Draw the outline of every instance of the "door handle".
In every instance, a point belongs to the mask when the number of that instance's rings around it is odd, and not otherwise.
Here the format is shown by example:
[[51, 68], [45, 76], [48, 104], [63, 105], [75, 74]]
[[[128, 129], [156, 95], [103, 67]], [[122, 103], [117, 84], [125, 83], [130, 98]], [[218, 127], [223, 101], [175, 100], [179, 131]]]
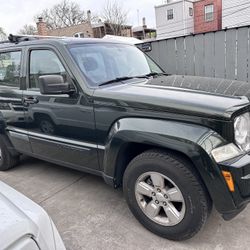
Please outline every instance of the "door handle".
[[34, 97], [24, 97], [23, 99], [23, 103], [27, 105], [32, 104], [36, 104], [40, 101], [36, 98]]

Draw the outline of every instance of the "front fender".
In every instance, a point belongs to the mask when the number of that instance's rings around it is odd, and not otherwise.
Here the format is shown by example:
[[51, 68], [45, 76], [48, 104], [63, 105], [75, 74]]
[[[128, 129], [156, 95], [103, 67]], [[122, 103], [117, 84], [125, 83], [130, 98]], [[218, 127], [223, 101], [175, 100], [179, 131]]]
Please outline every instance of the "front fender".
[[230, 207], [234, 210], [235, 206], [232, 199], [227, 199], [228, 195], [231, 197], [231, 195], [225, 184], [225, 182], [221, 175], [220, 169], [210, 155], [212, 149], [226, 143], [226, 141], [218, 134], [209, 128], [198, 125], [171, 121], [141, 118], [125, 118], [116, 122], [112, 127], [109, 133], [107, 142], [105, 146], [104, 159], [104, 163], [103, 163], [105, 175], [114, 177], [114, 182], [116, 182], [117, 163], [120, 150], [128, 143], [134, 143], [148, 145], [153, 148], [159, 147], [174, 151], [180, 152], [190, 159], [196, 169], [201, 177], [218, 211], [222, 212]]

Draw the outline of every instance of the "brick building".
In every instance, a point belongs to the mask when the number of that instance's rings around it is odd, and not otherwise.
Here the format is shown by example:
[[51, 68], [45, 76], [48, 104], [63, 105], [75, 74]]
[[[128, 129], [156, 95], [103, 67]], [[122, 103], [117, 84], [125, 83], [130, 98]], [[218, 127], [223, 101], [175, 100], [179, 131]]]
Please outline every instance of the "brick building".
[[[98, 22], [100, 23], [92, 24], [93, 34], [93, 36], [96, 38], [102, 38], [107, 35], [115, 35], [113, 29], [112, 30], [112, 25], [109, 24], [111, 23], [103, 22]], [[121, 30], [119, 35], [118, 33], [117, 35], [122, 36], [128, 37], [132, 37], [132, 26], [128, 25], [124, 25]]]
[[221, 30], [222, 28], [222, 0], [201, 0], [194, 2], [194, 33], [200, 33], [214, 31]]
[[94, 37], [94, 34], [91, 23], [90, 22], [86, 22], [79, 24], [67, 27], [60, 28], [51, 30], [47, 29], [46, 23], [44, 22], [42, 18], [39, 18], [37, 23], [37, 27], [38, 35], [47, 36], [57, 36], [76, 37], [86, 37], [86, 38], [90, 37]]
[[[112, 25], [106, 22], [103, 22], [99, 21], [99, 22], [95, 24], [91, 23], [91, 13], [92, 12], [88, 11], [88, 19], [84, 22], [80, 24], [70, 26], [51, 30], [47, 28], [46, 22], [44, 22], [43, 18], [38, 18], [37, 27], [38, 35], [45, 36], [61, 36], [72, 37], [91, 38], [95, 37], [96, 38], [101, 38], [105, 36], [106, 35], [114, 35], [114, 33], [112, 29]], [[119, 35], [121, 36], [132, 37], [133, 33], [132, 32], [132, 26], [128, 25], [123, 25], [123, 26]]]

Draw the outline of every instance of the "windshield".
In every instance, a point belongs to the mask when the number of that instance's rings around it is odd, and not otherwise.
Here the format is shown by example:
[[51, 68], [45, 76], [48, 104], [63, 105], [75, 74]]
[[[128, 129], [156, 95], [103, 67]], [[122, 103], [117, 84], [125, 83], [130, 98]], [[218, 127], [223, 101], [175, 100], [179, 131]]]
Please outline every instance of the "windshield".
[[95, 87], [105, 82], [118, 78], [143, 76], [152, 73], [161, 73], [163, 72], [150, 58], [137, 48], [135, 46], [123, 44], [113, 44], [104, 43], [100, 44], [83, 44], [70, 47], [70, 51], [74, 59], [83, 73], [88, 79], [91, 86]]

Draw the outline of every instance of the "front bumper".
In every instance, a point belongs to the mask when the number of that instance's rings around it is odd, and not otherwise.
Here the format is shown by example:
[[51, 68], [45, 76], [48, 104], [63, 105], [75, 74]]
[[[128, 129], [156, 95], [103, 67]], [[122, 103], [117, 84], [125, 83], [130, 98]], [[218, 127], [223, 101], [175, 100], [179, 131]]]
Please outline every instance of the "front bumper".
[[[250, 201], [250, 155], [247, 154], [241, 157], [219, 164], [221, 171], [229, 171], [231, 174], [233, 178], [235, 188], [235, 192], [230, 192], [231, 194], [231, 199], [232, 199], [235, 206], [234, 209], [231, 208], [227, 210], [225, 207], [225, 209], [222, 213], [223, 217], [225, 220], [229, 220], [233, 218], [243, 210], [247, 205]], [[225, 185], [227, 185], [226, 182], [225, 180]]]

